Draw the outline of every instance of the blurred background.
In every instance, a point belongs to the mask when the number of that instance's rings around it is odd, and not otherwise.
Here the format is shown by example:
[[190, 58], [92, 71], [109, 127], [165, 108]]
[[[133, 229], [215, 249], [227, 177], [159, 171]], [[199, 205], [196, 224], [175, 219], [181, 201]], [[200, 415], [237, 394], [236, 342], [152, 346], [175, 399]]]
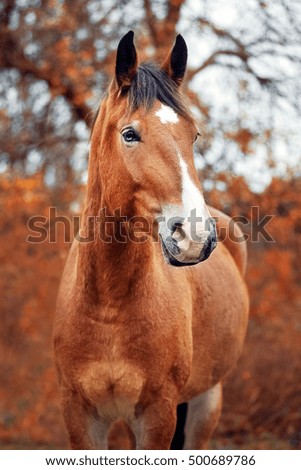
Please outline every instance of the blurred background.
[[[20, 449], [67, 448], [67, 440], [60, 416], [58, 390], [52, 357], [51, 334], [57, 289], [70, 242], [66, 241], [62, 224], [58, 224], [56, 242], [28, 243], [28, 220], [35, 215], [49, 217], [49, 207], [56, 207], [58, 215], [72, 216], [80, 213], [87, 173], [90, 124], [102, 94], [113, 75], [115, 52], [119, 40], [129, 29], [133, 29], [140, 60], [163, 60], [179, 32], [185, 37], [190, 51], [185, 87], [201, 130], [195, 158], [207, 201], [233, 216], [242, 215], [251, 222], [242, 226], [247, 236], [257, 230], [252, 207], [259, 207], [259, 220], [269, 214], [274, 217], [265, 227], [273, 241], [267, 241], [259, 234], [249, 245], [249, 261], [247, 279], [251, 302], [251, 315], [244, 351], [238, 365], [226, 380], [222, 418], [211, 443], [212, 448], [255, 449], [301, 449], [301, 211], [301, 80], [301, 3], [296, 0], [123, 0], [2, 0], [0, 6], [0, 177], [0, 449]], [[50, 233], [56, 230], [53, 222], [48, 224]]]

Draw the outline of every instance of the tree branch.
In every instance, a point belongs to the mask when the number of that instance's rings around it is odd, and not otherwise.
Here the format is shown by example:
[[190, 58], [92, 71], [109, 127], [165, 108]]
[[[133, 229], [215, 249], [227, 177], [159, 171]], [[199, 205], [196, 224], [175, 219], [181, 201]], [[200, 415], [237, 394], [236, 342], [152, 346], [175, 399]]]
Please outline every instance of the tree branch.
[[55, 94], [64, 96], [72, 105], [74, 111], [78, 118], [86, 121], [90, 111], [89, 107], [84, 103], [79, 103], [75, 87], [70, 80], [57, 80], [57, 73], [55, 73], [55, 78], [54, 78], [51, 70], [38, 67], [28, 59], [20, 48], [18, 43], [11, 31], [7, 28], [2, 28], [0, 35], [0, 42], [1, 46], [0, 55], [0, 66], [4, 68], [16, 68], [24, 76], [31, 75], [38, 79], [43, 80], [47, 82], [52, 92]]
[[247, 50], [245, 45], [237, 38], [229, 32], [225, 30], [218, 27], [208, 20], [204, 18], [199, 18], [199, 23], [203, 26], [207, 27], [213, 31], [218, 37], [221, 37], [229, 39], [236, 47], [239, 53], [239, 56], [243, 59], [247, 60], [249, 58], [249, 54]]
[[223, 65], [217, 61], [218, 57], [223, 56], [231, 56], [236, 57], [240, 59], [244, 65], [244, 69], [253, 76], [255, 77], [258, 82], [262, 85], [267, 85], [272, 81], [268, 78], [259, 76], [252, 68], [249, 63], [249, 60], [252, 56], [247, 49], [247, 46], [245, 45], [237, 38], [234, 35], [227, 31], [218, 27], [208, 20], [203, 18], [199, 18], [198, 20], [201, 25], [209, 28], [219, 37], [225, 38], [230, 40], [236, 48], [234, 49], [222, 49], [214, 51], [200, 66], [195, 69], [188, 71], [187, 76], [188, 80], [190, 80], [196, 75], [206, 68], [212, 65]]
[[168, 5], [168, 11], [165, 20], [165, 24], [168, 23], [169, 27], [168, 31], [171, 33], [174, 33], [178, 22], [180, 17], [180, 11], [183, 4], [185, 0], [169, 0]]
[[232, 50], [225, 49], [223, 50], [218, 50], [214, 52], [198, 67], [194, 69], [191, 69], [187, 71], [187, 80], [189, 81], [196, 75], [202, 71], [206, 68], [211, 65], [215, 65], [216, 63], [216, 58], [219, 56], [224, 55], [240, 57], [237, 52]]
[[158, 32], [156, 26], [156, 19], [152, 10], [151, 4], [150, 0], [144, 0], [144, 6], [146, 18], [146, 22], [148, 26], [153, 45], [157, 48], [159, 46], [158, 41]]
[[2, 12], [0, 15], [0, 22], [6, 27], [9, 25], [10, 15], [13, 10], [15, 7], [15, 1], [13, 0], [9, 0], [8, 2], [7, 0], [5, 7], [4, 7]]

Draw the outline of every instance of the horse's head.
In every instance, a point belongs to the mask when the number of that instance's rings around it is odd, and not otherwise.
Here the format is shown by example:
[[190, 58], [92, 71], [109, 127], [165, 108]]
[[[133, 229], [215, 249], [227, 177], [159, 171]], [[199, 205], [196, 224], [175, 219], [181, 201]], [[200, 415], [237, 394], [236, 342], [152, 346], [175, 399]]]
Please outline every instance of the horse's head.
[[136, 51], [133, 41], [133, 33], [129, 32], [120, 41], [117, 52], [115, 77], [101, 106], [92, 133], [92, 154], [97, 157], [98, 176], [101, 180], [102, 206], [107, 208], [112, 214], [117, 208], [120, 214], [127, 217], [140, 216], [156, 222], [166, 258], [171, 265], [182, 266], [194, 264], [206, 260], [216, 245], [216, 233], [214, 221], [211, 217], [205, 203], [193, 159], [193, 144], [198, 134], [197, 129], [180, 93], [181, 83], [184, 77], [187, 58], [187, 49], [184, 39], [179, 35], [171, 52], [161, 68], [146, 63], [138, 67]]

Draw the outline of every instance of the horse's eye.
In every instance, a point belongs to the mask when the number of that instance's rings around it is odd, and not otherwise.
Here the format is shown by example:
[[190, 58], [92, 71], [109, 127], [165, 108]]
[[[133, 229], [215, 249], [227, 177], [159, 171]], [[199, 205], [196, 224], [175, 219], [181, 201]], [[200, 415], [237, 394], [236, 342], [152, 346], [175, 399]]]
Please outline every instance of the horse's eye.
[[122, 136], [125, 142], [136, 142], [141, 140], [139, 135], [135, 130], [131, 128], [132, 129], [127, 129], [122, 132]]
[[197, 140], [200, 135], [200, 134], [198, 131], [195, 137], [194, 142]]

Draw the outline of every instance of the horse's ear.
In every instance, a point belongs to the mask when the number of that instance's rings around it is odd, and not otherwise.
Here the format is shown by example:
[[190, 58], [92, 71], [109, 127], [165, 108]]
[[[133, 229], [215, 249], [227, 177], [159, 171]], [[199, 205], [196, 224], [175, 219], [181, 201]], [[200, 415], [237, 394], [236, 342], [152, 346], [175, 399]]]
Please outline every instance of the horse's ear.
[[137, 56], [135, 47], [133, 42], [134, 32], [130, 30], [120, 41], [118, 45], [117, 51], [115, 71], [115, 76], [118, 87], [122, 90], [128, 89], [131, 85], [132, 80], [136, 72], [137, 68]]
[[185, 73], [187, 61], [188, 52], [187, 51], [187, 46], [185, 40], [180, 34], [176, 37], [176, 41], [171, 51], [161, 67], [179, 87], [183, 80]]

